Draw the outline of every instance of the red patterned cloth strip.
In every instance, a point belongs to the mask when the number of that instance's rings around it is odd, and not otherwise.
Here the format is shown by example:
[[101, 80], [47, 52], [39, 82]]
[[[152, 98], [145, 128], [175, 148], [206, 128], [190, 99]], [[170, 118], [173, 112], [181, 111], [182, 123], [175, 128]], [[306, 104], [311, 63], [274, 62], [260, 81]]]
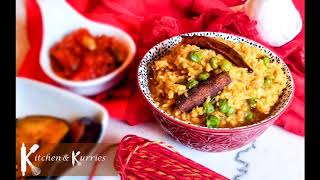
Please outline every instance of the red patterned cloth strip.
[[123, 179], [190, 179], [227, 180], [227, 178], [195, 162], [183, 156], [177, 152], [172, 147], [161, 142], [150, 141], [150, 140], [133, 135], [128, 135], [123, 138], [118, 147], [114, 163], [115, 168]]

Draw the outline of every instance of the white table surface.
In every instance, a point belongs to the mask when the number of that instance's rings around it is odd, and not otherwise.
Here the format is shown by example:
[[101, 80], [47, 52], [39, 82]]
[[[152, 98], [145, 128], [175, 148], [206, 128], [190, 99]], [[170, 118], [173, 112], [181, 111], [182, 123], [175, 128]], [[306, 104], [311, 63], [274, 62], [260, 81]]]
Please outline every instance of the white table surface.
[[[116, 143], [120, 141], [122, 137], [128, 134], [133, 134], [153, 140], [161, 140], [175, 147], [178, 152], [187, 157], [231, 179], [252, 180], [300, 180], [304, 179], [304, 138], [288, 132], [277, 126], [272, 126], [254, 142], [240, 149], [228, 152], [216, 153], [210, 153], [197, 151], [184, 146], [176, 141], [163, 131], [157, 123], [153, 121], [136, 126], [130, 126], [120, 121], [111, 118], [111, 120], [106, 137], [106, 143]], [[29, 47], [26, 34], [24, 0], [16, 0], [16, 70], [18, 70], [25, 55]], [[107, 155], [108, 159], [98, 169], [98, 173], [103, 171], [110, 177], [97, 177], [94, 179], [119, 179], [112, 165], [115, 152], [114, 148]], [[64, 177], [60, 179], [87, 179], [87, 177]], [[70, 170], [77, 171], [81, 167]]]

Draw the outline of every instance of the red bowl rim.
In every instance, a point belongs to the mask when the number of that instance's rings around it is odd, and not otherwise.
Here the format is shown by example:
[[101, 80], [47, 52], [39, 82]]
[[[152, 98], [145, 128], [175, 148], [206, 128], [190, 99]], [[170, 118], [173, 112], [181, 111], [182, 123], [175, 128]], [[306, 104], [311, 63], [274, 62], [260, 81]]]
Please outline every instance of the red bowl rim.
[[[190, 124], [183, 121], [174, 119], [173, 117], [169, 116], [161, 111], [161, 110], [149, 101], [144, 94], [139, 83], [139, 69], [141, 65], [141, 63], [144, 57], [148, 54], [150, 50], [167, 40], [170, 39], [176, 38], [183, 35], [189, 35], [195, 33], [206, 33], [202, 31], [200, 32], [193, 32], [182, 34], [166, 39], [155, 45], [150, 49], [148, 50], [140, 61], [138, 67], [138, 69], [136, 75], [136, 81], [139, 91], [142, 95], [144, 99], [152, 109], [156, 111], [163, 116], [168, 120], [175, 124], [186, 127], [191, 129], [205, 132], [218, 133], [225, 133], [245, 131], [258, 128], [267, 124], [273, 122], [279, 118], [288, 108], [291, 105], [295, 91], [295, 85], [293, 77], [289, 67], [288, 68], [288, 72], [292, 81], [292, 93], [290, 94], [288, 103], [281, 110], [277, 112], [272, 116], [250, 125], [243, 126], [231, 128], [210, 128], [197, 125]], [[213, 33], [225, 35], [229, 35], [237, 37], [251, 41], [257, 44], [271, 52], [275, 55], [286, 65], [286, 63], [273, 51], [261, 44], [255, 41], [245, 37], [237, 35], [219, 32], [211, 32], [209, 33]]]

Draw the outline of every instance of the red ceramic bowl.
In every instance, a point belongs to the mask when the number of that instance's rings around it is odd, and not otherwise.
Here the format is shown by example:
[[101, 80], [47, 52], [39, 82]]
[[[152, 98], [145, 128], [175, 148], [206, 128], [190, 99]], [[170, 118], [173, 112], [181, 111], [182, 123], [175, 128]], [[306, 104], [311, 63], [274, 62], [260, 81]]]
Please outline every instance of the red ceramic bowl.
[[174, 138], [183, 144], [192, 148], [202, 151], [215, 152], [230, 151], [241, 147], [251, 142], [263, 133], [267, 128], [271, 126], [274, 122], [287, 108], [291, 102], [294, 92], [294, 85], [292, 76], [286, 64], [274, 53], [260, 44], [246, 38], [238, 36], [223, 33], [211, 32], [197, 32], [195, 33], [189, 33], [183, 35], [199, 35], [211, 37], [221, 37], [228, 40], [236, 42], [245, 42], [262, 50], [270, 57], [271, 61], [279, 63], [283, 65], [283, 69], [288, 79], [287, 85], [279, 99], [279, 103], [275, 105], [274, 109], [266, 119], [251, 125], [233, 128], [210, 128], [189, 124], [176, 118], [160, 109], [152, 99], [148, 84], [149, 63], [169, 52], [173, 46], [181, 41], [181, 36], [176, 36], [166, 40], [158, 44], [148, 51], [140, 63], [137, 76], [139, 88], [143, 96], [153, 112], [155, 118], [160, 124], [162, 128]]

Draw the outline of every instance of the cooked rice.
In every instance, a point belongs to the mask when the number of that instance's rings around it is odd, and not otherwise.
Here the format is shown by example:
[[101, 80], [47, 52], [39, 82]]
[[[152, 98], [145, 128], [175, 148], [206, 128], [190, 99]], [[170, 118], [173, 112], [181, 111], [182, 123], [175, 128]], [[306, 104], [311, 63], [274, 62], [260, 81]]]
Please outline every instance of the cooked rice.
[[[236, 112], [229, 117], [219, 111], [217, 106], [212, 114], [220, 118], [220, 122], [219, 127], [235, 127], [240, 126], [258, 121], [262, 119], [269, 114], [271, 109], [277, 102], [282, 90], [286, 87], [287, 77], [282, 69], [282, 65], [275, 62], [271, 62], [266, 65], [260, 59], [266, 56], [262, 51], [245, 43], [233, 43], [229, 41], [222, 41], [231, 46], [242, 56], [249, 66], [253, 69], [253, 73], [248, 73], [246, 69], [233, 65], [229, 72], [232, 82], [219, 94], [214, 98], [214, 102], [218, 102], [221, 99], [227, 99], [230, 106], [235, 108]], [[203, 126], [205, 123], [205, 117], [202, 106], [193, 108], [190, 112], [181, 112], [175, 105], [176, 99], [181, 95], [187, 96], [188, 89], [185, 84], [186, 81], [197, 78], [198, 75], [204, 71], [209, 72], [213, 70], [216, 72], [222, 71], [219, 68], [214, 70], [210, 64], [210, 58], [216, 57], [220, 66], [224, 58], [221, 54], [217, 54], [214, 50], [202, 49], [193, 45], [187, 45], [177, 44], [168, 55], [154, 61], [151, 65], [152, 73], [149, 80], [150, 88], [153, 99], [158, 104], [161, 109], [183, 121], [194, 124]], [[254, 112], [255, 116], [254, 120], [247, 122], [246, 117], [250, 109], [247, 99], [256, 97], [256, 108]], [[194, 50], [199, 51], [202, 55], [202, 60], [198, 63], [188, 60], [189, 53]], [[271, 77], [272, 85], [268, 87], [264, 86], [264, 78], [268, 76]], [[206, 101], [210, 101], [209, 97]]]

